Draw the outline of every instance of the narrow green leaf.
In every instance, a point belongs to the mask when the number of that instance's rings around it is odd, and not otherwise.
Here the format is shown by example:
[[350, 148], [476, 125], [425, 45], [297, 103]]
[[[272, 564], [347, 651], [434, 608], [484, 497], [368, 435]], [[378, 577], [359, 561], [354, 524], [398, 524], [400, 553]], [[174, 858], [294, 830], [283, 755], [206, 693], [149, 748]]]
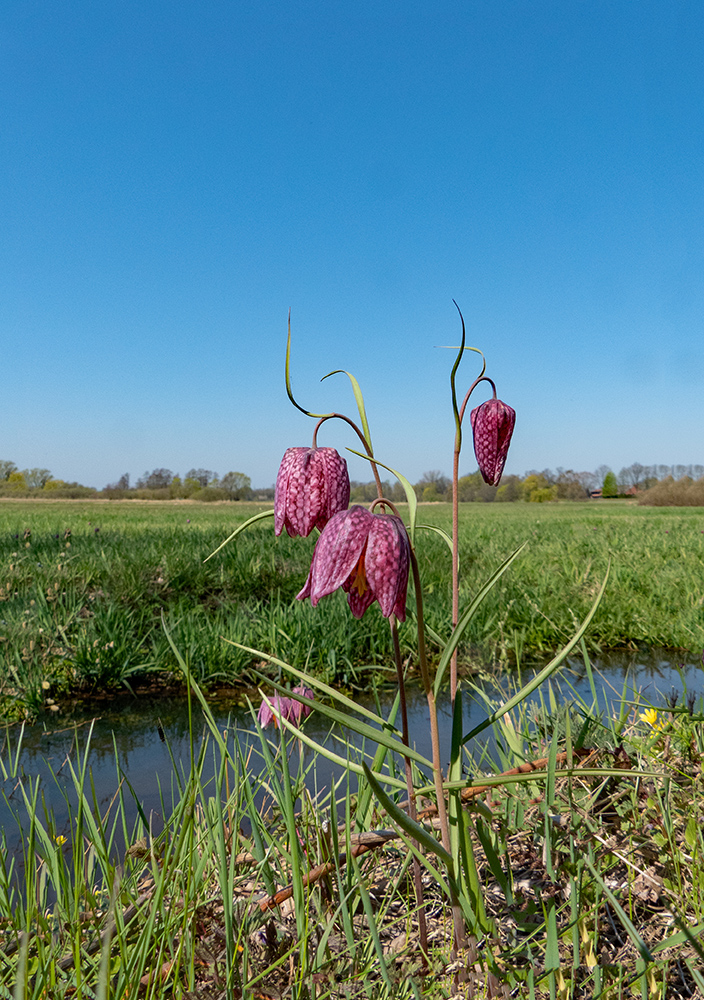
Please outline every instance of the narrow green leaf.
[[362, 765], [364, 774], [389, 818], [408, 834], [413, 839], [439, 857], [446, 865], [449, 871], [453, 872], [453, 862], [451, 856], [437, 839], [421, 825], [415, 821], [391, 799], [381, 786], [376, 776], [372, 772], [364, 761]]
[[461, 449], [462, 437], [462, 433], [456, 389], [456, 376], [459, 366], [464, 355], [464, 351], [467, 350], [480, 354], [483, 362], [482, 370], [479, 378], [483, 377], [486, 370], [486, 360], [482, 352], [478, 349], [466, 346], [466, 329], [463, 315], [456, 301], [453, 299], [461, 320], [462, 330], [461, 343], [459, 347], [457, 356], [452, 368], [450, 376], [451, 388], [452, 407], [456, 430], [455, 447], [458, 453]]
[[[280, 720], [282, 725], [308, 747], [320, 754], [332, 763], [338, 765], [346, 771], [351, 771], [359, 776], [363, 776], [365, 763], [359, 765], [337, 754], [333, 751], [319, 743], [306, 734], [304, 730], [298, 728], [288, 720], [282, 716]], [[406, 791], [406, 782], [391, 775], [380, 774], [380, 780], [391, 787]]]
[[465, 736], [463, 742], [465, 743], [493, 724], [499, 718], [510, 711], [541, 685], [557, 668], [569, 654], [585, 633], [598, 608], [604, 593], [609, 577], [610, 567], [609, 563], [604, 580], [592, 606], [580, 627], [568, 644], [554, 657], [552, 661], [518, 692], [492, 713], [488, 717]]
[[460, 316], [462, 328], [461, 342], [456, 359], [451, 370], [450, 378], [452, 407], [456, 430], [455, 448], [458, 453], [461, 449], [462, 432], [456, 388], [456, 375], [464, 353], [466, 338], [466, 329], [464, 319], [461, 311], [456, 301], [452, 299]]
[[417, 524], [416, 528], [433, 532], [434, 532], [440, 536], [447, 545], [452, 555], [453, 550], [452, 538], [441, 528], [435, 525], [421, 524]]
[[446, 645], [439, 663], [434, 682], [434, 688], [435, 696], [438, 696], [445, 672], [459, 643], [463, 633], [480, 604], [500, 578], [523, 550], [529, 543], [525, 542], [511, 554], [504, 562], [488, 579], [480, 589], [467, 609], [462, 615], [449, 641]]
[[669, 948], [678, 947], [687, 942], [689, 942], [698, 954], [704, 959], [704, 951], [701, 944], [698, 939], [704, 932], [704, 922], [688, 928], [684, 923], [681, 918], [676, 915], [675, 919], [681, 929], [663, 940], [652, 946], [652, 953], [655, 955], [661, 951]]
[[502, 891], [507, 904], [512, 907], [514, 899], [511, 882], [510, 867], [508, 874], [504, 871], [499, 854], [496, 848], [496, 835], [492, 829], [490, 820], [487, 824], [478, 815], [475, 819], [475, 827], [478, 838], [482, 846], [492, 873]]
[[[323, 682], [275, 656], [220, 636], [223, 641], [281, 668], [306, 683], [309, 687], [317, 689], [332, 700], [336, 701], [350, 710], [365, 717], [382, 726], [387, 725], [382, 717], [363, 706], [353, 701]], [[257, 675], [270, 682], [262, 673]]]
[[699, 826], [698, 822], [695, 816], [691, 816], [687, 824], [684, 835], [687, 846], [693, 851], [697, 843], [697, 841]]
[[290, 377], [291, 332], [290, 311], [289, 309], [288, 322], [288, 331], [286, 352], [285, 359], [285, 379], [286, 391], [289, 399], [296, 408], [307, 416], [315, 418], [332, 417], [333, 413], [325, 414], [319, 414], [308, 411], [298, 404], [293, 395]]
[[585, 862], [591, 873], [609, 900], [612, 906], [616, 912], [624, 928], [643, 959], [649, 963], [654, 961], [653, 955], [646, 943], [645, 943], [614, 894], [605, 883], [589, 859], [586, 857]]
[[[448, 774], [449, 781], [454, 783], [462, 781], [462, 762], [461, 758], [462, 750], [461, 740], [462, 736], [462, 691], [458, 688], [453, 708], [453, 714], [450, 755], [450, 764]], [[462, 805], [459, 790], [454, 790], [449, 797], [450, 850], [455, 864], [455, 870], [462, 873], [462, 869], [460, 865], [460, 834], [462, 827]]]
[[[372, 792], [370, 787], [365, 784], [359, 789], [358, 794], [356, 816], [356, 823], [359, 831], [368, 829], [371, 813]], [[387, 756], [388, 750], [380, 745], [377, 749], [370, 769], [375, 773], [380, 773]], [[388, 717], [388, 725], [393, 726], [400, 704], [400, 692], [397, 690], [395, 698]]]
[[383, 980], [390, 991], [394, 989], [387, 968], [387, 960], [385, 956], [377, 928], [372, 904], [362, 876], [357, 859], [351, 854], [350, 860], [355, 872], [356, 880], [367, 921], [367, 931], [371, 937], [378, 962], [378, 968]]
[[214, 556], [240, 533], [253, 524], [261, 520], [275, 516], [273, 508], [258, 513], [236, 528], [227, 539], [220, 544], [204, 561], [205, 563]]
[[370, 432], [366, 414], [365, 404], [362, 392], [358, 382], [354, 376], [349, 372], [340, 369], [331, 372], [324, 376], [321, 380], [322, 381], [336, 374], [346, 374], [351, 383], [361, 422], [363, 433], [370, 450], [373, 455], [373, 450]]
[[415, 841], [403, 831], [399, 831], [399, 838], [408, 850], [409, 854], [417, 858], [422, 866], [426, 869], [432, 877], [434, 881], [445, 895], [450, 899], [450, 886], [440, 869], [433, 864], [428, 853], [420, 849]]
[[556, 729], [552, 736], [548, 758], [548, 773], [546, 791], [546, 805], [548, 809], [552, 809], [555, 799], [556, 778], [558, 739], [558, 733]]
[[[489, 786], [493, 787], [525, 782], [546, 780], [548, 776], [547, 769], [526, 771], [518, 774], [502, 774], [481, 776], [475, 779], [458, 783], [452, 782], [443, 782], [443, 789], [450, 791], [457, 788], [467, 788]], [[638, 770], [627, 770], [615, 768], [591, 768], [577, 766], [573, 768], [555, 769], [555, 779], [578, 777], [587, 777], [591, 776], [599, 778], [616, 777], [638, 779], [667, 777], [661, 772]], [[434, 784], [429, 784], [415, 789], [418, 795], [428, 794], [434, 790]]]
[[321, 702], [312, 700], [293, 693], [289, 689], [254, 672], [260, 677], [267, 682], [278, 691], [309, 707], [337, 724], [349, 729], [366, 739], [381, 745], [402, 756], [406, 756], [427, 768], [432, 768], [432, 763], [412, 747], [406, 747], [401, 740], [391, 736], [386, 728], [377, 729], [348, 714], [344, 713]]
[[693, 964], [694, 960], [687, 958], [685, 960], [694, 981], [704, 996], [704, 976], [701, 971], [697, 970]]
[[406, 478], [400, 473], [390, 467], [371, 457], [364, 453], [348, 448], [347, 450], [371, 463], [379, 466], [389, 472], [398, 479], [404, 489], [409, 507], [409, 519], [408, 530], [412, 546], [415, 544], [415, 534], [417, 511], [417, 499], [414, 488]]
[[545, 964], [546, 971], [552, 971], [560, 968], [559, 938], [557, 924], [556, 911], [554, 899], [551, 899], [544, 908], [544, 914], [546, 929]]

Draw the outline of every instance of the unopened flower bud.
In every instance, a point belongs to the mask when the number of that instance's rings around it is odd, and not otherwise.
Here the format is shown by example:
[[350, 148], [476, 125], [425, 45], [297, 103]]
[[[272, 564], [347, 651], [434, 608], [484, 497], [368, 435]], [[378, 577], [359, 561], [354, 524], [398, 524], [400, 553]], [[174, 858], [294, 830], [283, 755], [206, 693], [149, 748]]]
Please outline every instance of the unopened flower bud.
[[498, 399], [490, 399], [471, 411], [471, 416], [475, 453], [480, 471], [486, 483], [493, 486], [498, 485], [503, 471], [515, 422], [515, 411], [509, 406]]

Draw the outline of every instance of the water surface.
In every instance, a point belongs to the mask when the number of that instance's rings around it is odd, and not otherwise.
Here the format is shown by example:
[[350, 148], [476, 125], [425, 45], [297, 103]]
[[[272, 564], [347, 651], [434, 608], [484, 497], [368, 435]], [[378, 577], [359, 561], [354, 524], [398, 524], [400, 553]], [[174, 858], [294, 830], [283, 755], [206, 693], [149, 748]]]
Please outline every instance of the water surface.
[[[38, 781], [46, 808], [53, 813], [56, 834], [70, 832], [70, 814], [76, 807], [71, 767], [77, 768], [86, 753], [95, 795], [102, 814], [110, 808], [121, 780], [126, 777], [144, 811], [158, 830], [165, 803], [168, 811], [177, 792], [178, 774], [189, 771], [191, 750], [187, 704], [184, 697], [124, 696], [75, 708], [70, 714], [57, 714], [23, 730], [19, 754], [20, 726], [7, 728], [1, 758], [8, 769], [10, 758], [18, 758], [18, 775], [25, 783]], [[604, 656], [593, 661], [600, 708], [617, 713], [622, 697], [639, 698], [656, 706], [663, 706], [674, 691], [680, 696], [685, 688], [699, 700], [704, 693], [704, 671], [701, 660], [680, 661], [661, 650]], [[254, 728], [250, 713], [232, 701], [218, 696], [209, 702], [219, 729], [246, 748]], [[21, 840], [16, 816], [25, 813], [18, 777], [1, 781], [0, 827], [4, 830], [9, 854], [17, 851]], [[580, 660], [570, 660], [551, 681], [560, 701], [582, 697], [591, 705], [591, 694], [585, 666]], [[421, 691], [413, 687], [409, 693], [409, 727], [412, 741], [420, 752], [430, 758], [427, 703]], [[347, 742], [357, 739], [346, 730], [330, 735], [329, 725], [322, 715], [312, 713], [306, 724], [306, 732], [319, 741], [325, 741], [344, 757]], [[484, 699], [467, 692], [464, 703], [464, 733], [478, 725], [488, 715]], [[442, 748], [449, 747], [451, 720], [447, 693], [438, 703]], [[196, 754], [206, 729], [203, 713], [194, 698], [192, 719]], [[331, 781], [332, 773], [324, 766], [318, 769], [318, 784]], [[383, 712], [388, 713], [395, 691], [381, 694]], [[132, 823], [138, 812], [133, 802], [129, 809]], [[495, 686], [482, 688], [496, 698]], [[480, 740], [486, 745], [487, 733]]]

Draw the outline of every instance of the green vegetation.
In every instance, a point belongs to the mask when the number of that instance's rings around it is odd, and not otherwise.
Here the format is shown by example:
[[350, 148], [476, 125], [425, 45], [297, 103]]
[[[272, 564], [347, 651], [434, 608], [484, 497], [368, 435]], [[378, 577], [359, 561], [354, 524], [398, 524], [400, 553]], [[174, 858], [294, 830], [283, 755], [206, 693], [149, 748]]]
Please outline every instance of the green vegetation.
[[612, 498], [618, 496], [618, 483], [615, 474], [611, 471], [609, 471], [604, 478], [602, 489], [603, 496], [606, 498]]
[[[156, 670], [171, 676], [177, 665], [162, 628], [162, 616], [199, 682], [251, 684], [253, 657], [223, 642], [221, 636], [278, 656], [327, 680], [344, 686], [366, 687], [391, 660], [388, 624], [373, 607], [360, 623], [351, 619], [342, 593], [323, 599], [317, 611], [295, 598], [306, 577], [315, 539], [274, 538], [271, 520], [243, 534], [208, 562], [203, 562], [236, 526], [260, 508], [255, 504], [16, 502], [0, 503], [0, 652], [4, 665], [1, 681], [6, 710], [20, 717], [48, 710], [69, 692], [133, 683]], [[704, 592], [700, 578], [704, 548], [704, 515], [695, 508], [652, 508], [602, 501], [582, 504], [500, 504], [463, 506], [460, 511], [462, 598], [463, 606], [502, 561], [526, 539], [529, 546], [483, 603], [468, 630], [460, 661], [466, 671], [491, 661], [538, 659], [560, 647], [589, 609], [611, 556], [613, 562], [609, 587], [588, 635], [592, 649], [641, 644], [701, 651], [704, 646]], [[420, 532], [418, 545], [428, 624], [443, 641], [449, 636], [449, 550], [434, 532]], [[450, 512], [445, 504], [421, 507], [419, 522], [448, 527]], [[415, 649], [412, 622], [399, 628], [404, 657]]]
[[[124, 781], [106, 813], [99, 806], [89, 771], [90, 733], [76, 732], [76, 749], [67, 763], [70, 825], [60, 830], [42, 808], [41, 788], [21, 773], [21, 734], [7, 737], [0, 758], [3, 795], [23, 831], [22, 875], [5, 850], [0, 853], [0, 995], [15, 1000], [62, 1000], [73, 997], [197, 1000], [253, 998], [445, 998], [458, 995], [574, 1000], [644, 997], [675, 998], [701, 996], [704, 991], [704, 836], [699, 818], [704, 807], [702, 705], [695, 712], [694, 700], [657, 709], [624, 700], [616, 718], [602, 718], [595, 705], [563, 698], [564, 710], [549, 690], [545, 702], [522, 702], [496, 725], [498, 759], [466, 757], [461, 812], [479, 888], [467, 927], [477, 945], [453, 963], [449, 909], [434, 855], [433, 809], [426, 811], [423, 855], [429, 946], [426, 963], [419, 949], [418, 921], [411, 881], [411, 842], [397, 818], [404, 783], [399, 759], [367, 742], [367, 754], [349, 758], [355, 768], [363, 758], [394, 800], [385, 815], [364, 782], [357, 789], [348, 768], [332, 791], [316, 782], [317, 753], [301, 760], [295, 735], [220, 731], [204, 705], [210, 735], [192, 743], [191, 767], [174, 766], [171, 793], [163, 793], [164, 827], [158, 832], [142, 811], [133, 827], [127, 820], [128, 783]], [[206, 761], [214, 762], [214, 779], [206, 779]], [[398, 742], [400, 733], [391, 724], [386, 732]], [[417, 788], [428, 779], [416, 771]]]

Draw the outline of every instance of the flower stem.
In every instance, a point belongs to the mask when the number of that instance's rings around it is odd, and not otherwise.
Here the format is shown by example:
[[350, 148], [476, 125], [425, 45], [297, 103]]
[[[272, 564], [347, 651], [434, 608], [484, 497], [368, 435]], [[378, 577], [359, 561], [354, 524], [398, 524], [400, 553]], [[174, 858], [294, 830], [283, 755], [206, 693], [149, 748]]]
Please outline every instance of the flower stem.
[[[315, 427], [313, 436], [312, 447], [317, 447], [317, 434], [320, 427], [326, 420], [336, 418], [342, 420], [352, 427], [362, 443], [367, 454], [371, 458], [373, 458], [373, 451], [366, 437], [360, 428], [349, 418], [343, 414], [335, 413], [331, 413], [321, 417]], [[383, 490], [378, 470], [375, 463], [371, 462], [372, 469], [379, 499], [383, 498]]]
[[[433, 772], [442, 844], [447, 852], [451, 854], [451, 845], [447, 812], [443, 786], [443, 775], [441, 763], [437, 709], [433, 687], [430, 678], [426, 652], [423, 601], [419, 570], [414, 550], [411, 545], [411, 562], [416, 600], [419, 661], [422, 681], [428, 702], [430, 721]], [[452, 880], [450, 880], [450, 896], [453, 918], [455, 950], [459, 951], [466, 946], [466, 935], [464, 919], [457, 893]]]
[[[399, 641], [397, 621], [395, 615], [389, 617], [394, 655], [399, 687], [402, 728], [402, 741], [405, 747], [410, 747], [406, 694], [404, 674]], [[414, 855], [413, 862], [414, 886], [418, 916], [420, 945], [422, 956], [423, 964], [427, 969], [428, 944], [426, 916], [420, 864], [418, 857]], [[412, 766], [410, 757], [404, 756], [406, 780], [409, 804], [409, 813], [413, 821], [417, 820], [416, 802], [413, 781]]]
[[[494, 398], [496, 398], [496, 388], [493, 380], [485, 376], [482, 371], [481, 375], [477, 377], [470, 387], [456, 415], [457, 427], [453, 457], [452, 492], [452, 630], [457, 626], [459, 619], [459, 515], [458, 511], [459, 499], [458, 493], [459, 473], [459, 465], [462, 439], [461, 428], [465, 412], [470, 396], [479, 383], [483, 381], [489, 382], [492, 386]], [[451, 704], [453, 711], [457, 692], [458, 672], [458, 654], [456, 649], [451, 658], [450, 667], [450, 682]]]

